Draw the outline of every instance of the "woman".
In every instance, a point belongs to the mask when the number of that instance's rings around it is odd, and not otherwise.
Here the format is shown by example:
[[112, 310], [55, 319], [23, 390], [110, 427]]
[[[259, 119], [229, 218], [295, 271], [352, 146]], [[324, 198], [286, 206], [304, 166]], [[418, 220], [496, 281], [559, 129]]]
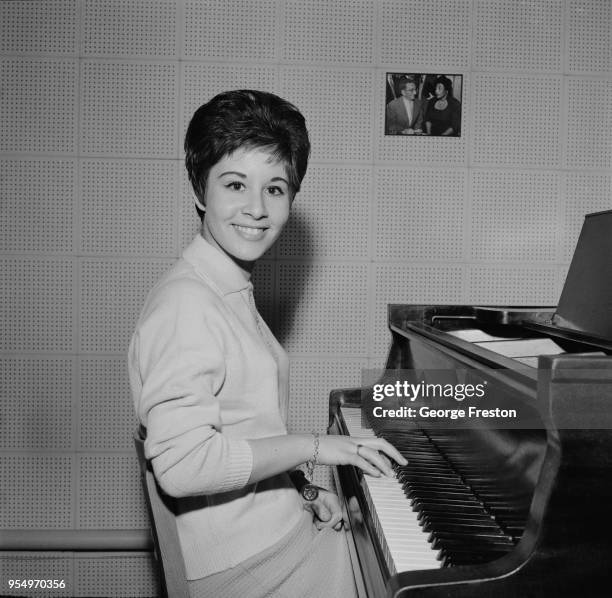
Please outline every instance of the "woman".
[[453, 97], [452, 83], [450, 79], [441, 75], [436, 82], [434, 92], [436, 96], [429, 101], [425, 116], [425, 131], [427, 135], [446, 136], [458, 136], [460, 131], [461, 109], [461, 103]]
[[287, 433], [288, 358], [256, 310], [250, 277], [254, 264], [277, 240], [287, 222], [291, 206], [306, 171], [310, 146], [303, 116], [295, 107], [273, 94], [247, 90], [222, 93], [195, 111], [185, 138], [186, 165], [201, 220], [201, 232], [185, 250], [180, 260], [160, 280], [148, 295], [129, 349], [130, 377], [138, 418], [147, 431], [145, 450], [161, 489], [178, 500], [177, 525], [191, 596], [353, 596], [355, 591], [342, 526], [340, 504], [334, 494], [309, 484], [301, 472], [286, 473], [305, 463], [311, 476], [315, 464], [353, 464], [372, 476], [393, 475], [388, 458], [404, 463], [404, 458], [383, 439], [355, 440], [348, 437]]

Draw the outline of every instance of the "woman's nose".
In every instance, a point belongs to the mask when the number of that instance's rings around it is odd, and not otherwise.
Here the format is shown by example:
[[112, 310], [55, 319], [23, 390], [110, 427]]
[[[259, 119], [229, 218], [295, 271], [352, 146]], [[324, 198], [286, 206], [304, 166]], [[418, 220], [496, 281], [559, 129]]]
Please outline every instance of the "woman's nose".
[[255, 219], [260, 219], [268, 215], [263, 193], [253, 192], [248, 195], [247, 200], [243, 208], [243, 212]]

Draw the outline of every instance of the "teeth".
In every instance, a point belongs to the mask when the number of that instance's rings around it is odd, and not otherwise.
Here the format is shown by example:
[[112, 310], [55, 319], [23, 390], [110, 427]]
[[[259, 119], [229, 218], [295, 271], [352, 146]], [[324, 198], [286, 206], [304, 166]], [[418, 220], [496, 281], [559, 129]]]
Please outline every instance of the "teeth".
[[256, 238], [263, 236], [264, 229], [260, 228], [246, 227], [237, 225], [234, 226], [238, 232], [247, 237]]

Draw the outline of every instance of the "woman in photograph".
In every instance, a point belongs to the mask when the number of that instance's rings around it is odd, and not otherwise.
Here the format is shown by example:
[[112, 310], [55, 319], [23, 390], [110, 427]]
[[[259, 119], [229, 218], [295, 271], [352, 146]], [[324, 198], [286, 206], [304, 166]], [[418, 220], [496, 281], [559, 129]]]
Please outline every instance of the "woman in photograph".
[[[130, 345], [129, 362], [131, 383], [138, 419], [146, 429], [145, 454], [152, 464], [156, 480], [165, 493], [176, 498], [178, 532], [190, 593], [194, 597], [298, 597], [355, 596], [355, 590], [338, 497], [312, 484], [314, 465], [351, 464], [374, 476], [393, 475], [390, 459], [405, 465], [405, 459], [386, 441], [314, 434], [288, 434], [286, 426], [288, 398], [288, 357], [256, 309], [250, 277], [256, 262], [279, 239], [306, 171], [310, 147], [304, 117], [292, 104], [270, 93], [245, 90], [221, 93], [194, 113], [185, 137], [186, 165], [201, 223], [200, 231], [177, 262], [149, 292]], [[305, 464], [308, 476], [295, 468]]]
[[425, 116], [425, 133], [429, 135], [442, 136], [458, 136], [460, 133], [461, 115], [461, 103], [453, 97], [453, 89], [451, 80], [444, 76], [440, 76], [436, 81], [434, 91], [435, 97], [429, 100]]

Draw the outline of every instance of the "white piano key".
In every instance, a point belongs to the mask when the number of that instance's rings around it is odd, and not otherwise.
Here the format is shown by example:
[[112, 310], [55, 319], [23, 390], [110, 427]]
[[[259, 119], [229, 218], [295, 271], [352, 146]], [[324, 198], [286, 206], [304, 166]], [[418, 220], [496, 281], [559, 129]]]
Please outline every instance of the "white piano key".
[[[373, 510], [373, 515], [376, 519], [396, 570], [397, 572], [439, 568], [443, 565], [438, 558], [438, 551], [434, 549], [428, 539], [430, 534], [424, 531], [417, 520], [417, 515], [411, 508], [409, 499], [405, 495], [398, 479], [383, 477], [379, 478], [363, 475], [364, 490], [368, 496], [368, 501]], [[342, 406], [341, 411], [350, 435], [354, 438], [369, 438], [375, 436], [373, 430], [361, 426], [361, 409]]]

